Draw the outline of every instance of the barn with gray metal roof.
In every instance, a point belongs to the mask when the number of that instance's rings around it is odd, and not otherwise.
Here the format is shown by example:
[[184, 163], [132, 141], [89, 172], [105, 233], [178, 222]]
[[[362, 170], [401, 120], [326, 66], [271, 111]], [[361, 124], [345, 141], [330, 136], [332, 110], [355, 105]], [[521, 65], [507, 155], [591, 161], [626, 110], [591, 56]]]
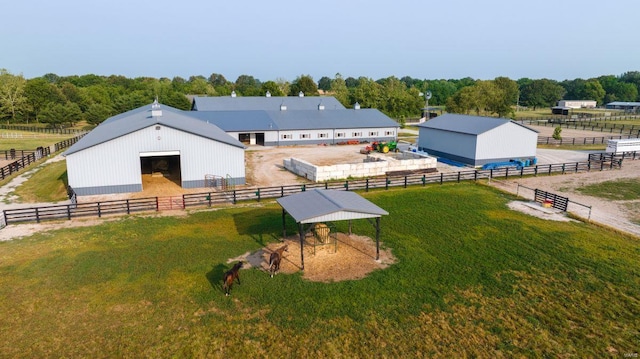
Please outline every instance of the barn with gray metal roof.
[[419, 129], [419, 136], [417, 144], [419, 150], [427, 152], [432, 155], [445, 158], [474, 166], [480, 166], [487, 163], [507, 161], [513, 159], [532, 160], [536, 157], [537, 139], [537, 131], [508, 119], [454, 114], [445, 114], [418, 125]]
[[[214, 124], [238, 140], [248, 145], [263, 145], [268, 146], [281, 145], [328, 144], [345, 143], [349, 141], [367, 142], [380, 141], [392, 141], [397, 139], [399, 124], [376, 109], [361, 109], [357, 104], [351, 109], [344, 108], [334, 97], [195, 97], [193, 103], [193, 116], [206, 122]], [[246, 103], [247, 110], [237, 104]]]
[[317, 96], [236, 96], [232, 94], [231, 96], [219, 96], [215, 97], [195, 96], [192, 101], [192, 111], [234, 111], [271, 110], [279, 110], [284, 109], [292, 111], [303, 110], [312, 110], [320, 108], [327, 110], [338, 110], [346, 108], [334, 97], [324, 96], [321, 97]]
[[206, 187], [206, 177], [221, 178], [234, 184], [245, 184], [244, 145], [213, 124], [208, 124], [191, 116], [189, 112], [154, 103], [113, 117], [105, 121], [64, 152], [67, 165], [68, 183], [78, 195], [89, 195], [138, 192], [143, 190], [142, 175], [158, 175], [168, 178], [184, 188], [193, 188]]

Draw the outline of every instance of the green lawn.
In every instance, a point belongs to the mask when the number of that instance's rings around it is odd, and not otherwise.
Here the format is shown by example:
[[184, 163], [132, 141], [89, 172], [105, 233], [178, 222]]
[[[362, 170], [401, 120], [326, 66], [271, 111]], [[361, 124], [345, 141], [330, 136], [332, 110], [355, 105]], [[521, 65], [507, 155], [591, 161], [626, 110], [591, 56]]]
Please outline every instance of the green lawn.
[[19, 150], [35, 150], [38, 146], [46, 147], [65, 140], [71, 138], [75, 137], [75, 135], [67, 134], [68, 135], [56, 134], [51, 134], [32, 132], [8, 130], [0, 129], [0, 151], [9, 150], [13, 148]]
[[[304, 281], [299, 274], [271, 277], [257, 269], [241, 270], [241, 286], [234, 286], [231, 298], [222, 295], [221, 274], [230, 267], [226, 260], [274, 242], [281, 231], [281, 208], [271, 202], [214, 211], [197, 212], [185, 217], [133, 217], [92, 227], [66, 229], [0, 244], [0, 328], [4, 334], [0, 340], [0, 351], [4, 357], [439, 357], [605, 357], [637, 352], [640, 342], [637, 323], [640, 316], [640, 250], [637, 239], [579, 222], [549, 222], [506, 209], [510, 196], [481, 185], [465, 183], [371, 192], [363, 195], [391, 213], [382, 219], [382, 242], [394, 252], [398, 262], [361, 280], [330, 283]], [[353, 232], [374, 237], [373, 228], [366, 220], [354, 221]], [[339, 229], [346, 230], [346, 223], [338, 223]]]
[[21, 202], [29, 203], [48, 202], [56, 202], [68, 199], [66, 189], [68, 185], [66, 167], [66, 161], [62, 161], [52, 162], [40, 167], [40, 169], [36, 172], [25, 182], [16, 188], [15, 193], [20, 199]]

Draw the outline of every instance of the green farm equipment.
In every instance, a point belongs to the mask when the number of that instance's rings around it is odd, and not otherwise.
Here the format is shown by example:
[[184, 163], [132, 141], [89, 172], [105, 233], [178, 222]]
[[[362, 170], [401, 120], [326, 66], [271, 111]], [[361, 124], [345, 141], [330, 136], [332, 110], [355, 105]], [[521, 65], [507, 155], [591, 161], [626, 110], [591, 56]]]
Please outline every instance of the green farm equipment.
[[370, 144], [359, 151], [364, 154], [368, 154], [374, 151], [382, 153], [387, 153], [390, 151], [398, 152], [397, 143], [396, 141], [386, 142], [381, 142], [375, 141]]

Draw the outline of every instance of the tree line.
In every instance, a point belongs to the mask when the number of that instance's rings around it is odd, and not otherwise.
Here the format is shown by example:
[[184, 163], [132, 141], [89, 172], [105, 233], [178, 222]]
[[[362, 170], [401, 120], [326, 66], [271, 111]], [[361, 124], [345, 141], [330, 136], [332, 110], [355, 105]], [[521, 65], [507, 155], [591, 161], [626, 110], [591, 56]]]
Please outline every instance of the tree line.
[[296, 96], [301, 92], [306, 96], [332, 95], [348, 109], [357, 103], [363, 108], [375, 108], [402, 123], [406, 119], [420, 117], [426, 104], [424, 93], [430, 92], [429, 106], [446, 107], [447, 112], [509, 117], [514, 115], [514, 108], [521, 106], [534, 109], [554, 106], [558, 100], [594, 100], [600, 105], [615, 101], [640, 101], [640, 71], [630, 71], [618, 76], [608, 75], [595, 78], [558, 81], [547, 79], [523, 79], [513, 80], [506, 77], [498, 77], [492, 80], [477, 80], [472, 78], [428, 80], [393, 76], [376, 80], [365, 77], [347, 77], [337, 74], [332, 78], [324, 76], [316, 83], [310, 75], [302, 75], [290, 82], [281, 78], [263, 82], [249, 75], [241, 75], [232, 83], [221, 74], [213, 73], [208, 77], [200, 76], [165, 78], [110, 76], [86, 75], [60, 76], [50, 73], [40, 77], [26, 79], [20, 74], [16, 75], [0, 68], [0, 120], [7, 123], [45, 123], [54, 127], [70, 126], [77, 122], [84, 120], [91, 125], [96, 125], [110, 117], [150, 103], [157, 97], [162, 104], [189, 111], [191, 103], [187, 95], [211, 96], [229, 96], [233, 91], [238, 96], [263, 96], [268, 92], [273, 96]]

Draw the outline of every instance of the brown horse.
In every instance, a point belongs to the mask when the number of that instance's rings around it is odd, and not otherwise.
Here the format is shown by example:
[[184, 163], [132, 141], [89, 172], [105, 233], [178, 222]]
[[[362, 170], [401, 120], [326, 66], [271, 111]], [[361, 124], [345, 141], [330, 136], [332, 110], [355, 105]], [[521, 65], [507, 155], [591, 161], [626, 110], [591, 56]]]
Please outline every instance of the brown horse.
[[224, 273], [223, 278], [223, 286], [222, 286], [226, 296], [230, 296], [230, 291], [233, 284], [234, 280], [238, 280], [237, 281], [240, 286], [239, 271], [243, 264], [243, 262], [237, 262], [231, 269]]
[[282, 261], [283, 252], [286, 251], [288, 252], [288, 244], [285, 244], [285, 245], [279, 248], [275, 251], [271, 253], [269, 261], [269, 269], [271, 277], [272, 277], [279, 271], [280, 267], [281, 259]]

